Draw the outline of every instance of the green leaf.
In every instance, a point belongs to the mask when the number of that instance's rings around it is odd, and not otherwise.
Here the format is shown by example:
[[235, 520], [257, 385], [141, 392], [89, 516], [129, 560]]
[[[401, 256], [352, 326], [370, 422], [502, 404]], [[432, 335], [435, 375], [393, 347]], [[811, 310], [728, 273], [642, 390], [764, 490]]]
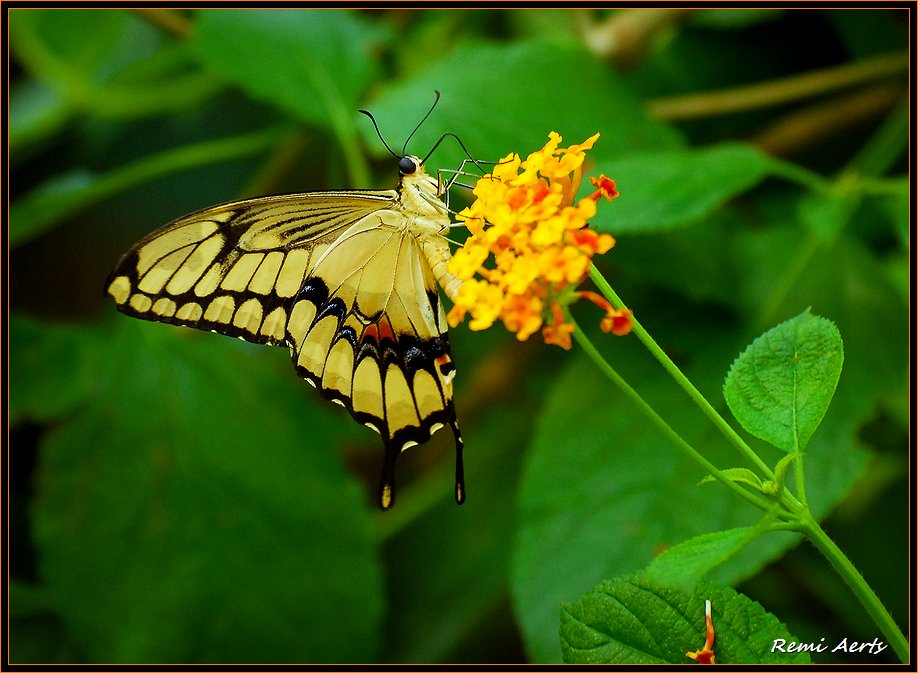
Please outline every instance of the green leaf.
[[604, 582], [573, 604], [561, 605], [561, 644], [565, 662], [577, 664], [674, 664], [692, 663], [685, 653], [701, 650], [705, 642], [704, 600], [710, 600], [716, 637], [713, 648], [717, 664], [775, 664], [810, 663], [808, 652], [787, 653], [773, 650], [778, 641], [798, 642], [775, 616], [767, 612], [756, 602], [729, 588], [707, 583], [696, 592], [688, 593], [656, 584], [641, 575]]
[[788, 453], [777, 462], [774, 471], [775, 477], [774, 482], [769, 484], [773, 490], [772, 493], [778, 493], [784, 486], [787, 472], [791, 464], [802, 457], [802, 454], [798, 454]]
[[[458, 133], [474, 158], [493, 161], [513, 151], [525, 156], [543, 147], [553, 129], [564, 137], [563, 144], [580, 143], [597, 132], [602, 134], [595, 147], [595, 156], [617, 156], [640, 147], [672, 148], [682, 144], [676, 130], [649, 117], [628, 83], [610, 71], [606, 64], [576, 43], [533, 41], [498, 45], [479, 42], [463, 44], [404, 80], [390, 84], [367, 107], [373, 112], [390, 144], [401, 144], [432, 103], [435, 88], [443, 94], [430, 119], [412, 137], [409, 149], [423, 156], [446, 130]], [[454, 168], [467, 155], [448, 138], [435, 153], [435, 166]], [[359, 127], [369, 147], [382, 151], [371, 126], [362, 123]]]
[[756, 527], [740, 527], [703, 534], [671, 547], [655, 558], [647, 568], [648, 577], [657, 582], [687, 588], [707, 575], [713, 569], [734, 556], [762, 532]]
[[701, 220], [723, 206], [727, 201], [759, 184], [769, 173], [771, 163], [768, 157], [750, 145], [724, 144], [699, 150], [659, 151], [635, 153], [614, 160], [600, 162], [596, 170], [615, 180], [621, 196], [606, 207], [601, 207], [591, 224], [598, 230], [616, 234], [657, 232], [685, 226]]
[[[86, 89], [109, 76], [116, 67], [123, 64], [129, 50], [119, 51], [119, 42], [127, 30], [132, 33], [134, 51], [130, 59], [147, 52], [156, 42], [156, 32], [124, 11], [90, 11], [69, 13], [52, 10], [16, 11], [10, 13], [10, 28], [11, 46], [14, 52], [39, 78], [55, 87], [68, 87], [73, 94], [79, 89]], [[85, 35], [93, 35], [93, 40], [86, 40]]]
[[91, 331], [67, 325], [54, 325], [14, 315], [10, 321], [10, 330], [9, 409], [11, 425], [26, 419], [34, 421], [51, 421], [75, 409], [92, 395], [94, 373], [102, 367], [104, 354], [102, 341]]
[[770, 330], [754, 341], [734, 362], [725, 381], [724, 396], [734, 415], [748, 432], [788, 452], [803, 450], [825, 414], [837, 386], [843, 362], [843, 348], [840, 334], [832, 321], [810, 314], [808, 310]]
[[[331, 412], [290, 370], [287, 353], [219, 337], [119, 317], [105, 339], [85, 339], [103, 350], [105, 358], [92, 377], [95, 394], [80, 414], [59, 422], [42, 443], [38, 496], [34, 506], [34, 537], [39, 550], [42, 584], [74, 639], [85, 647], [84, 657], [93, 662], [329, 662], [373, 660], [382, 610], [382, 580], [368, 519], [370, 497], [348, 477], [333, 449], [337, 440], [359, 430], [341, 411], [328, 423]], [[48, 376], [66, 377], [66, 370]]]
[[382, 34], [380, 28], [347, 11], [260, 10], [228, 11], [198, 11], [194, 39], [197, 52], [206, 63], [254, 97], [271, 103], [309, 123], [333, 130], [341, 122], [353, 120], [362, 94], [376, 74], [378, 60], [372, 52]]
[[[720, 471], [725, 476], [737, 483], [743, 483], [753, 487], [756, 490], [761, 490], [763, 484], [760, 478], [753, 472], [746, 468], [728, 468]], [[704, 484], [711, 483], [717, 483], [717, 480], [711, 475], [706, 475], [700, 483]]]
[[[76, 108], [103, 116], [116, 117], [133, 117], [185, 109], [201, 102], [215, 93], [221, 84], [209, 74], [192, 68], [184, 44], [169, 44], [165, 36], [148, 23], [127, 11], [88, 11], [75, 13], [47, 11], [12, 12], [10, 32], [12, 46], [19, 60], [47, 87], [60, 95], [63, 110], [54, 111], [53, 124], [44, 123], [48, 131], [57, 128], [63, 120], [58, 115]], [[21, 125], [14, 140], [21, 143], [23, 136]], [[83, 39], [92, 34], [93, 40]]]
[[11, 146], [10, 154], [15, 157], [21, 148], [45, 136], [49, 136], [64, 126], [71, 117], [73, 110], [62, 96], [57, 92], [33, 81], [26, 81], [10, 88], [8, 140]]

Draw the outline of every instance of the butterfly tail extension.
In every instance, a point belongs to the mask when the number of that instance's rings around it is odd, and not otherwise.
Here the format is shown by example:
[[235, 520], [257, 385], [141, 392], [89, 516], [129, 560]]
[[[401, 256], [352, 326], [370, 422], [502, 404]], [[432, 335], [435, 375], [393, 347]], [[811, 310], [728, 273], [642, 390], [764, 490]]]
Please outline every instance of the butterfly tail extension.
[[379, 489], [378, 505], [384, 511], [390, 509], [393, 505], [395, 501], [395, 476], [397, 460], [401, 452], [397, 446], [387, 441], [385, 448], [385, 453]]
[[453, 418], [451, 425], [454, 433], [456, 445], [455, 487], [455, 497], [457, 505], [462, 505], [466, 499], [466, 492], [464, 476], [463, 451], [464, 445], [459, 429], [457, 420]]
[[[397, 461], [401, 452], [397, 445], [391, 442], [385, 442], [385, 452], [378, 494], [378, 506], [384, 511], [389, 509], [394, 505], [396, 492], [395, 481]], [[467, 494], [464, 476], [464, 470], [463, 451], [464, 445], [455, 415], [450, 422], [455, 438], [456, 461], [455, 466], [455, 483], [454, 492], [456, 503], [460, 505], [464, 504]]]

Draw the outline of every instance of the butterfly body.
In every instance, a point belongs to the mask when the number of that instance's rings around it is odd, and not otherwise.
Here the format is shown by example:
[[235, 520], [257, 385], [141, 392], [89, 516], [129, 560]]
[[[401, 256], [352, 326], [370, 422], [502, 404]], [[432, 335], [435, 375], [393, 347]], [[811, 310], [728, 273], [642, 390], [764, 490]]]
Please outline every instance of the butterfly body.
[[427, 174], [417, 156], [400, 158], [401, 181], [397, 190], [315, 192], [258, 198], [224, 204], [179, 218], [141, 240], [123, 257], [109, 277], [106, 289], [122, 312], [140, 318], [209, 330], [258, 343], [288, 346], [296, 372], [319, 390], [322, 396], [347, 408], [354, 419], [381, 434], [386, 451], [378, 501], [385, 510], [393, 503], [395, 463], [400, 451], [425, 441], [444, 424], [454, 429], [457, 453], [456, 500], [464, 501], [461, 452], [462, 444], [452, 398], [453, 367], [448, 340], [446, 318], [437, 290], [437, 282], [451, 298], [461, 282], [446, 271], [450, 254], [444, 234], [450, 227], [448, 211], [440, 199], [440, 182]]

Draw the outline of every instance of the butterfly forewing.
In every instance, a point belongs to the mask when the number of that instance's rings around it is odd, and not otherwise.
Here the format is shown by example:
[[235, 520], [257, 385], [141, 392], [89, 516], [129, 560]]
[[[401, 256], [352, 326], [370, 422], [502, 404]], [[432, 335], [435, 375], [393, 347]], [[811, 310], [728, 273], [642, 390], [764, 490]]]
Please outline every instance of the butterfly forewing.
[[387, 509], [393, 502], [395, 461], [401, 450], [427, 440], [441, 425], [451, 425], [457, 442], [457, 500], [462, 501], [461, 443], [452, 400], [453, 370], [445, 322], [432, 266], [441, 274], [449, 255], [439, 231], [449, 226], [445, 213], [418, 197], [419, 190], [437, 197], [429, 179], [420, 168], [417, 175], [403, 176], [399, 191], [346, 191], [297, 194], [235, 202], [189, 214], [147, 236], [123, 257], [110, 276], [106, 287], [122, 312], [141, 318], [209, 330], [259, 343], [288, 345], [296, 372], [319, 389], [323, 396], [346, 407], [357, 421], [381, 433], [386, 450], [379, 503]]

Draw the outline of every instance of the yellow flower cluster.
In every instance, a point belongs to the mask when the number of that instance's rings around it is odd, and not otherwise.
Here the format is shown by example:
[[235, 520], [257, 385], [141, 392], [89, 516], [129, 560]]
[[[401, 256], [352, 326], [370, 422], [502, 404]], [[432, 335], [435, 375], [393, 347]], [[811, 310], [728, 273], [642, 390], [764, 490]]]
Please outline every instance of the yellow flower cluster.
[[481, 177], [473, 190], [476, 200], [457, 215], [472, 234], [449, 262], [449, 271], [463, 281], [447, 319], [453, 328], [469, 314], [471, 330], [487, 329], [498, 319], [522, 341], [541, 328], [545, 342], [570, 348], [573, 326], [565, 321], [565, 308], [579, 297], [587, 298], [607, 311], [601, 327], [616, 334], [627, 334], [631, 329], [630, 311], [615, 309], [598, 294], [574, 290], [588, 276], [592, 255], [606, 253], [615, 243], [612, 236], [588, 229], [588, 220], [595, 215], [598, 201], [604, 197], [609, 201], [618, 196], [614, 181], [602, 175], [590, 180], [597, 191], [573, 203], [580, 184], [585, 151], [590, 149], [598, 138], [598, 133], [579, 145], [559, 149], [562, 137], [553, 131], [546, 145], [523, 161], [515, 154], [509, 155], [496, 164], [491, 174]]

